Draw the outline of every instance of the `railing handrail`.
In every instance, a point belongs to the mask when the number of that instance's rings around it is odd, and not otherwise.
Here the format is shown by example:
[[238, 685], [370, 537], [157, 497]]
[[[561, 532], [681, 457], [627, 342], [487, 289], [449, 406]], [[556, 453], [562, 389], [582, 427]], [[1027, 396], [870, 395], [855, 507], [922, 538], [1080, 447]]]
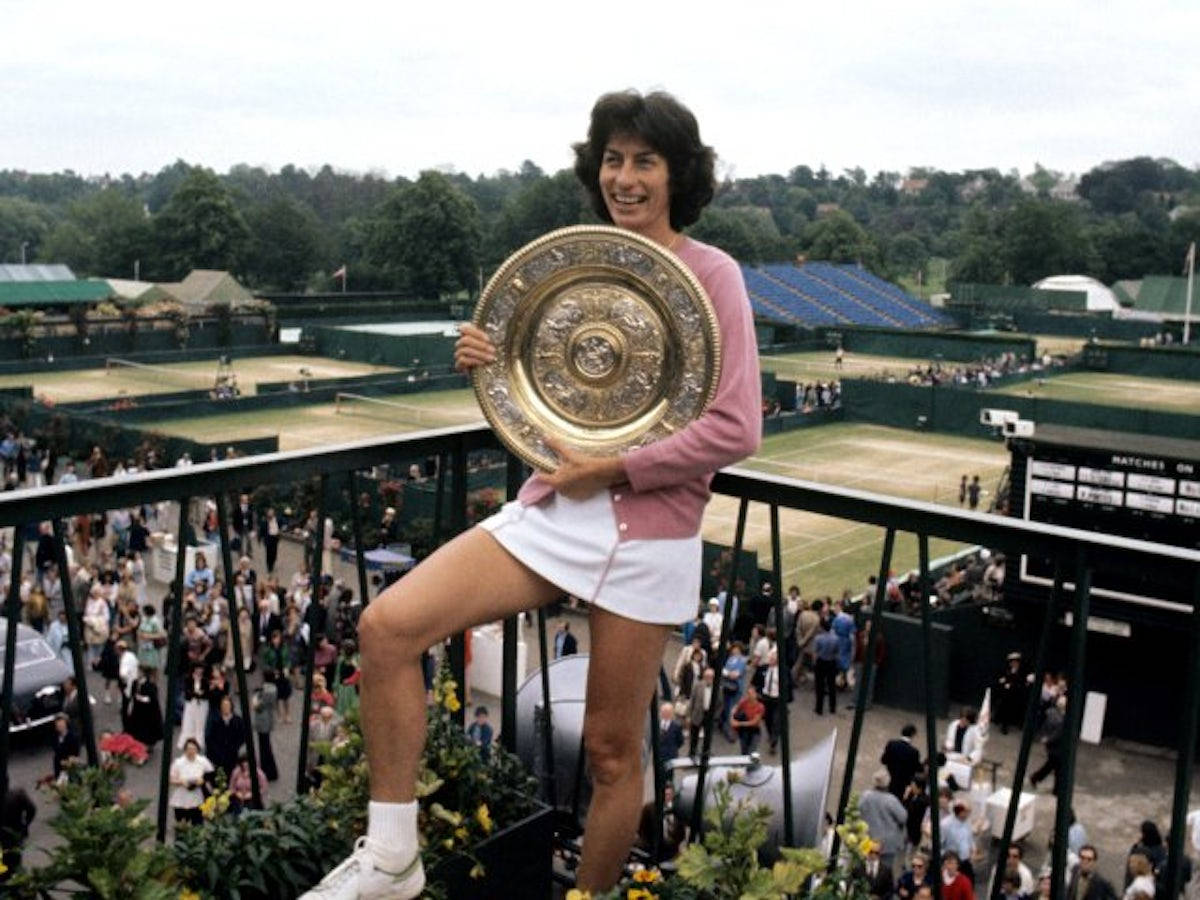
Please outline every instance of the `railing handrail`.
[[[143, 472], [131, 476], [97, 479], [0, 493], [0, 527], [61, 518], [87, 511], [101, 511], [155, 501], [236, 491], [248, 485], [298, 480], [331, 472], [370, 468], [390, 458], [445, 452], [448, 439], [468, 450], [500, 448], [498, 441], [490, 427], [480, 422], [340, 443], [321, 448], [305, 448]], [[1132, 552], [1191, 565], [1200, 565], [1200, 551], [1187, 548], [998, 515], [968, 511], [919, 500], [732, 467], [718, 472], [712, 483], [713, 492], [907, 531], [1008, 550], [1049, 555], [1067, 550], [1083, 549], [1089, 552]], [[37, 509], [32, 517], [29, 510], [35, 502]]]
[[[451, 440], [465, 450], [496, 449], [501, 446], [492, 431], [481, 423], [467, 424], [340, 443], [324, 447], [271, 452], [215, 462], [199, 462], [183, 467], [176, 466], [117, 477], [108, 477], [0, 493], [0, 527], [65, 517], [87, 511], [95, 512], [165, 500], [177, 500], [180, 496], [199, 497], [244, 489], [247, 485], [293, 482], [323, 474], [370, 468], [392, 459], [445, 453]], [[38, 510], [31, 518], [26, 508], [37, 500]]]

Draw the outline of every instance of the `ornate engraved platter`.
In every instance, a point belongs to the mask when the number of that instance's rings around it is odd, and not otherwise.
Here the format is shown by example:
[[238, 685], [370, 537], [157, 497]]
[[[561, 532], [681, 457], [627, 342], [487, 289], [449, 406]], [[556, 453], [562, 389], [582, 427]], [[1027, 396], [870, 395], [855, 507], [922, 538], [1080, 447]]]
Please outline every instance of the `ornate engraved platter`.
[[573, 226], [549, 233], [514, 253], [499, 269], [482, 292], [473, 320], [497, 347], [497, 362], [472, 370], [474, 388], [484, 414], [506, 446], [534, 468], [553, 471], [558, 461], [542, 438], [551, 434], [586, 453], [598, 455], [615, 453], [656, 441], [682, 428], [699, 415], [716, 394], [721, 358], [718, 322], [709, 298], [691, 271], [675, 255], [638, 234], [610, 226]]

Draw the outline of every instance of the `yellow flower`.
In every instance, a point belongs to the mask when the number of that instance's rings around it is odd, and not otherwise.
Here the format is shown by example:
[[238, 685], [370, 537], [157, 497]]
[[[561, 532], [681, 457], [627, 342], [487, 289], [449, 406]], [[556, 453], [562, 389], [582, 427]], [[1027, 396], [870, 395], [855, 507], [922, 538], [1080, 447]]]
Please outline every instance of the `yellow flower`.
[[444, 849], [453, 849], [453, 838], [447, 838], [442, 841]]
[[200, 808], [202, 815], [205, 819], [212, 819], [216, 811], [216, 800], [215, 795], [211, 795], [201, 803]]
[[640, 883], [653, 883], [661, 880], [661, 873], [656, 869], [640, 869], [633, 874], [633, 881]]
[[567, 894], [565, 900], [592, 900], [590, 892], [582, 891], [576, 888], [572, 888]]
[[493, 829], [494, 825], [490, 817], [490, 813], [486, 803], [480, 805], [476, 812], [475, 817], [478, 823], [485, 833], [490, 833]]
[[629, 888], [626, 896], [626, 900], [656, 900], [655, 896], [649, 890], [642, 888]]
[[854, 849], [859, 843], [859, 838], [856, 834], [852, 833], [846, 836], [845, 841], [847, 848]]
[[201, 900], [200, 894], [187, 888], [181, 890], [178, 900]]
[[461, 827], [456, 828], [454, 832], [454, 837], [461, 841], [465, 841], [468, 836], [468, 831], [466, 827], [459, 826]]
[[461, 709], [461, 703], [454, 692], [448, 691], [443, 702], [443, 705], [446, 710], [452, 713], [456, 712]]
[[3, 850], [4, 849], [0, 848], [0, 876], [9, 871], [9, 867], [3, 862]]
[[485, 869], [483, 865], [477, 862], [471, 869], [468, 876], [473, 879], [479, 879], [485, 876]]

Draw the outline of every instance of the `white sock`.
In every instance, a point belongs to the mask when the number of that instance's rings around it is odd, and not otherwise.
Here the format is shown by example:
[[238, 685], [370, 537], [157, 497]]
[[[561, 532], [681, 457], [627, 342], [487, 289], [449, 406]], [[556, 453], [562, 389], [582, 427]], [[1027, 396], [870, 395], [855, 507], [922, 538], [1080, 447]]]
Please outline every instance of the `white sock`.
[[383, 862], [407, 865], [414, 857], [419, 849], [417, 824], [418, 804], [416, 800], [406, 803], [369, 802], [367, 836], [374, 852], [383, 857]]

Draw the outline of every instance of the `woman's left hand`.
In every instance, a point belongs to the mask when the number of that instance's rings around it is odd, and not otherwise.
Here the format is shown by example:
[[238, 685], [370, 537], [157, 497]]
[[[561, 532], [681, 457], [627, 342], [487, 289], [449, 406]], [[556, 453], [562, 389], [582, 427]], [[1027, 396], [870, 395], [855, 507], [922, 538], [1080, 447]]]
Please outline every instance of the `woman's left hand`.
[[558, 493], [574, 500], [583, 500], [608, 487], [626, 480], [623, 461], [620, 456], [589, 456], [571, 448], [557, 438], [547, 437], [544, 442], [559, 458], [559, 466], [552, 472], [542, 476]]

